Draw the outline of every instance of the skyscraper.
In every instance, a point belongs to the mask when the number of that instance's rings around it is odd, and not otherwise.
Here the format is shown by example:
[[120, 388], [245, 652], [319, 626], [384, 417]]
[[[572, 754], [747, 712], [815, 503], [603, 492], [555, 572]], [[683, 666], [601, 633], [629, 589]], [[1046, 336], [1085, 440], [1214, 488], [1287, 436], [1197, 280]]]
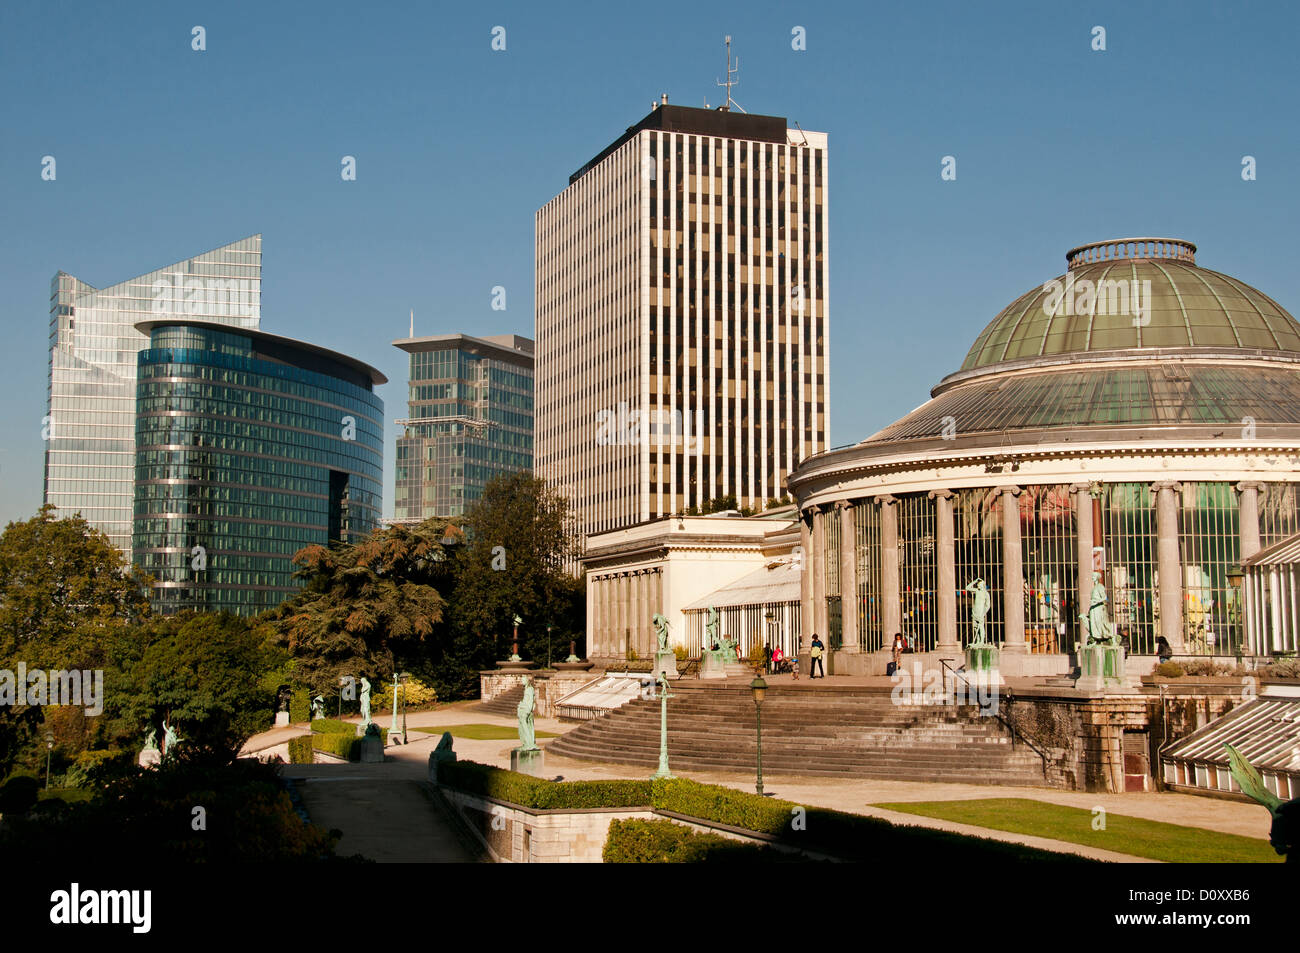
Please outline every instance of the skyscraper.
[[637, 524], [734, 494], [738, 505], [758, 508], [784, 493], [785, 478], [803, 458], [827, 448], [828, 334], [827, 135], [788, 128], [784, 118], [667, 105], [665, 101], [570, 177], [568, 188], [536, 212], [537, 472], [572, 499], [585, 535]]
[[250, 615], [275, 606], [299, 589], [291, 557], [306, 545], [358, 541], [378, 525], [382, 506], [384, 408], [373, 387], [387, 381], [382, 373], [356, 359], [309, 344], [261, 332], [225, 328], [203, 321], [166, 318], [137, 325], [150, 339], [138, 359], [134, 511], [134, 557], [137, 565], [156, 579], [152, 602], [161, 611], [222, 609]]
[[494, 476], [533, 468], [534, 397], [534, 341], [512, 333], [478, 338], [461, 333], [395, 340], [393, 345], [409, 353], [408, 416], [396, 422], [404, 428], [397, 441], [394, 522], [411, 522], [462, 515]]
[[256, 329], [260, 326], [261, 242], [260, 233], [100, 290], [61, 271], [51, 283], [44, 502], [55, 505], [63, 516], [78, 512], [99, 529], [130, 559], [135, 465], [136, 390], [137, 356], [148, 344], [148, 336], [134, 326], [139, 322], [166, 316], [206, 321], [237, 328]]

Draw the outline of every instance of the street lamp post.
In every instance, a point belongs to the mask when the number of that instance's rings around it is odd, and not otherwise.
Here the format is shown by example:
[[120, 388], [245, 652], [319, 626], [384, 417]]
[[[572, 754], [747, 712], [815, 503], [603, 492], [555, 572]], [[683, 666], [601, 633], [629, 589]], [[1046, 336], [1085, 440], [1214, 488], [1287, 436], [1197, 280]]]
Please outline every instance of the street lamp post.
[[47, 733], [45, 737], [47, 744], [47, 766], [45, 787], [48, 791], [50, 784], [50, 773], [52, 750], [54, 742], [54, 737], [52, 733]]
[[767, 688], [766, 683], [760, 675], [752, 681], [750, 686], [756, 708], [757, 728], [757, 762], [756, 793], [762, 797], [763, 794], [761, 743], [761, 705], [764, 699]]
[[676, 697], [668, 694], [668, 684], [667, 679], [663, 672], [659, 672], [659, 678], [660, 690], [659, 695], [661, 702], [661, 740], [659, 766], [652, 778], [657, 779], [669, 779], [673, 777], [669, 771], [667, 738], [666, 705], [668, 697]]
[[550, 669], [552, 662], [552, 635], [553, 625], [548, 624], [546, 628], [548, 640], [547, 661], [547, 668]]

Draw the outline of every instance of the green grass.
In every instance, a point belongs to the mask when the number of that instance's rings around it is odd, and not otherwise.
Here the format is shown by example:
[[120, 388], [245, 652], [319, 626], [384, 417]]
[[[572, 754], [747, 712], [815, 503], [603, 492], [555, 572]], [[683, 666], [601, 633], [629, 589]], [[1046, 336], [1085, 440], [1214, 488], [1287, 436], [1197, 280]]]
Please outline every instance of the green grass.
[[1263, 840], [1209, 830], [1154, 821], [1106, 812], [1104, 830], [1093, 830], [1093, 811], [1022, 798], [983, 799], [875, 804], [880, 808], [992, 829], [1048, 838], [1155, 860], [1177, 863], [1280, 863], [1283, 859]]
[[[517, 728], [487, 724], [477, 723], [475, 724], [465, 724], [423, 727], [412, 727], [413, 731], [437, 734], [449, 732], [455, 737], [471, 740], [505, 740], [518, 738]], [[548, 738], [559, 737], [557, 733], [535, 730], [535, 738]]]
[[69, 803], [85, 802], [91, 800], [95, 792], [90, 789], [66, 788], [53, 788], [49, 789], [42, 789], [38, 794], [38, 800], [57, 798]]

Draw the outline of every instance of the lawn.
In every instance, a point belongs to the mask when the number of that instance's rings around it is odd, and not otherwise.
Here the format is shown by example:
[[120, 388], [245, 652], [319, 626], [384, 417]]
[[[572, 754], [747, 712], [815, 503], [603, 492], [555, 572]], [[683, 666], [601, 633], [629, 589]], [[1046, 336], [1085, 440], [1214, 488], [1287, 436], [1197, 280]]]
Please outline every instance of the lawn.
[[1283, 859], [1274, 852], [1265, 840], [1109, 813], [1105, 815], [1105, 830], [1093, 830], [1094, 816], [1093, 811], [1022, 798], [983, 799], [875, 804], [881, 808], [997, 830], [1049, 838], [1150, 859], [1178, 863], [1280, 863]]
[[[517, 728], [488, 724], [476, 723], [474, 724], [465, 724], [423, 727], [413, 727], [412, 730], [433, 734], [449, 732], [455, 737], [471, 740], [505, 740], [518, 738]], [[535, 738], [549, 738], [558, 737], [557, 733], [535, 730]]]

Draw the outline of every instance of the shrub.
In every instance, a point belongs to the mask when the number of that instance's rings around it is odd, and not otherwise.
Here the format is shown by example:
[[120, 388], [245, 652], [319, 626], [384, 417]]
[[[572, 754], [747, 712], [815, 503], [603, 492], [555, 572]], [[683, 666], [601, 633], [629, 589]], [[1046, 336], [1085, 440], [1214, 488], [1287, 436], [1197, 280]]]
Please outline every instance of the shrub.
[[80, 753], [65, 775], [65, 786], [73, 788], [85, 788], [98, 787], [132, 773], [134, 765], [133, 752], [114, 749], [105, 750], [88, 750]]
[[674, 645], [673, 650], [674, 654], [678, 662], [685, 662], [688, 658], [688, 654], [686, 648], [682, 645]]
[[1279, 659], [1264, 667], [1260, 673], [1266, 677], [1283, 678], [1300, 678], [1300, 659]]
[[289, 760], [290, 764], [308, 764], [313, 762], [313, 741], [312, 734], [291, 738], [288, 744]]
[[553, 782], [469, 761], [459, 761], [439, 765], [438, 774], [439, 783], [449, 787], [535, 809], [642, 807], [651, 804], [651, 782], [647, 780], [625, 780]]
[[354, 723], [328, 718], [322, 718], [311, 721], [311, 728], [314, 733], [331, 733], [355, 735], [358, 725]]
[[9, 778], [0, 788], [0, 814], [24, 814], [36, 804], [41, 788], [41, 782], [35, 777], [24, 775], [16, 775]]
[[292, 689], [289, 709], [290, 723], [298, 724], [308, 721], [310, 717], [310, 691], [303, 687], [296, 687]]
[[1171, 661], [1167, 661], [1158, 665], [1154, 670], [1153, 674], [1160, 676], [1173, 678], [1182, 676], [1186, 673], [1182, 666], [1175, 662]]
[[[411, 710], [431, 707], [437, 703], [438, 697], [436, 690], [414, 678], [409, 678], [404, 687], [405, 700], [401, 706]], [[372, 695], [372, 711], [386, 710], [391, 711], [393, 700], [393, 686], [391, 682], [385, 684]], [[400, 690], [398, 695], [399, 701], [404, 697]]]
[[742, 843], [714, 834], [697, 832], [685, 826], [666, 820], [617, 819], [611, 822], [601, 858], [607, 863], [669, 863], [724, 862], [747, 863], [758, 861], [797, 861], [803, 859], [800, 855], [780, 852], [766, 846]]
[[[352, 733], [346, 734], [340, 731], [333, 731], [321, 733], [314, 733], [310, 736], [312, 740], [312, 745], [315, 749], [330, 753], [350, 761], [359, 760], [362, 737], [355, 735], [355, 726], [349, 726]], [[386, 747], [387, 730], [379, 727], [381, 741]]]

